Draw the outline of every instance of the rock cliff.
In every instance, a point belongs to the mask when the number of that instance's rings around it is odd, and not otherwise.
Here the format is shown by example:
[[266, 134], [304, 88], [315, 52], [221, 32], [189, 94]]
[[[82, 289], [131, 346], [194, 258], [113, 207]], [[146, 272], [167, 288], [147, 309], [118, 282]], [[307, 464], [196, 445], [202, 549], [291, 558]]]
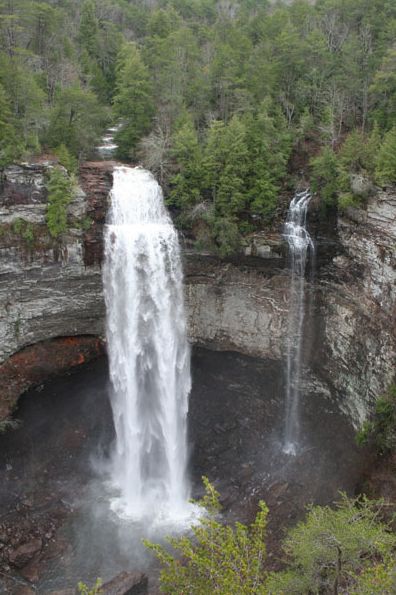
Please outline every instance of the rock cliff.
[[325, 350], [322, 358], [321, 367], [329, 382], [339, 394], [345, 409], [358, 425], [366, 416], [375, 399], [395, 379], [396, 348], [396, 192], [390, 189], [378, 193], [368, 201], [367, 209], [350, 209], [338, 220], [338, 234], [343, 253], [335, 259], [330, 271], [330, 283], [320, 279], [322, 287]]
[[[96, 337], [102, 337], [104, 328], [104, 308], [100, 265], [103, 257], [102, 235], [112, 180], [113, 162], [95, 162], [83, 164], [80, 173], [80, 185], [69, 208], [69, 229], [61, 241], [55, 242], [48, 237], [45, 222], [47, 196], [45, 182], [51, 161], [8, 168], [3, 173], [0, 191], [0, 312], [0, 362], [3, 372], [16, 367], [9, 364], [21, 350], [63, 337], [91, 337], [93, 342], [89, 349], [83, 341], [84, 354], [97, 352]], [[313, 215], [311, 224], [317, 237], [318, 256], [315, 276], [311, 270], [307, 284], [307, 311], [304, 348], [307, 391], [322, 390], [334, 396], [357, 426], [365, 416], [375, 398], [393, 379], [396, 359], [395, 300], [396, 193], [381, 191], [369, 201], [367, 210], [351, 210], [338, 219], [336, 227], [321, 228]], [[285, 355], [289, 283], [286, 258], [281, 236], [272, 234], [267, 243], [264, 235], [255, 239], [244, 257], [226, 262], [211, 256], [184, 251], [187, 314], [191, 341], [212, 349], [229, 350], [272, 360], [282, 360]], [[3, 416], [10, 410], [20, 389], [34, 382], [34, 367], [28, 384], [19, 377], [12, 397], [7, 389], [8, 405], [0, 411]], [[65, 342], [54, 340], [54, 370], [67, 366], [58, 349], [65, 349]], [[80, 359], [67, 342], [71, 365]], [[82, 218], [91, 221], [85, 232], [78, 223]], [[29, 358], [13, 360], [38, 363], [29, 350]], [[2, 375], [3, 388], [10, 383], [8, 372]], [[78, 340], [72, 344], [78, 350]]]
[[[103, 335], [104, 308], [101, 285], [100, 259], [95, 256], [98, 251], [96, 238], [98, 221], [105, 216], [107, 196], [111, 187], [111, 169], [86, 165], [81, 176], [81, 186], [88, 187], [89, 195], [79, 186], [68, 209], [69, 229], [60, 241], [54, 240], [49, 236], [45, 221], [47, 194], [45, 183], [53, 162], [47, 161], [7, 168], [1, 176], [0, 202], [0, 364], [22, 349], [58, 337], [93, 335]], [[27, 386], [20, 378], [15, 384], [15, 366], [10, 378], [10, 366], [2, 368], [0, 390], [9, 406], [2, 409], [3, 417], [14, 403], [18, 386]], [[67, 344], [68, 360], [63, 343], [54, 343], [53, 348], [46, 353], [48, 369], [59, 369], [55, 362], [60, 358], [59, 350], [63, 350], [62, 369], [66, 368], [65, 358], [71, 364], [78, 359]], [[80, 221], [91, 216], [93, 223], [88, 231], [81, 230]], [[26, 362], [22, 376], [35, 377], [35, 370]], [[95, 192], [91, 191], [90, 182], [94, 176], [95, 182]], [[78, 342], [74, 342], [74, 352], [79, 350]], [[10, 386], [15, 386], [14, 397], [10, 392]], [[102, 210], [96, 207], [99, 202]]]

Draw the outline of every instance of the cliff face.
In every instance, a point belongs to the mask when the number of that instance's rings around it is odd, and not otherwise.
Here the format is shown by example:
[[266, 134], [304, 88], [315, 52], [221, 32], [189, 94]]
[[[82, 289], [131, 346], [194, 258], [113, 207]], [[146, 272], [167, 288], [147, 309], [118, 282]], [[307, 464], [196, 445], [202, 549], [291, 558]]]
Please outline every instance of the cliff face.
[[[22, 350], [49, 340], [70, 336], [92, 338], [93, 344], [83, 343], [84, 358], [97, 353], [96, 337], [104, 335], [104, 308], [100, 265], [103, 257], [102, 235], [112, 180], [112, 162], [85, 163], [80, 172], [80, 188], [69, 208], [70, 229], [60, 243], [49, 240], [45, 224], [46, 201], [45, 178], [51, 164], [45, 163], [9, 168], [4, 172], [0, 200], [0, 222], [3, 232], [0, 236], [1, 261], [0, 266], [0, 362], [3, 372], [15, 367], [10, 362], [31, 361], [30, 384], [35, 383], [38, 359], [30, 351], [27, 359], [11, 359]], [[318, 230], [318, 255], [316, 273], [307, 284], [307, 308], [304, 351], [307, 392], [323, 391], [334, 396], [357, 425], [363, 419], [375, 398], [392, 381], [396, 356], [395, 317], [395, 295], [396, 195], [387, 191], [370, 200], [367, 211], [351, 211], [338, 220], [337, 229]], [[284, 360], [286, 347], [289, 281], [285, 252], [281, 237], [272, 235], [268, 242], [262, 237], [245, 254], [259, 254], [227, 262], [208, 256], [185, 253], [186, 305], [191, 342], [214, 349], [238, 351], [245, 354], [273, 360]], [[54, 370], [67, 367], [66, 346], [72, 364], [81, 360], [68, 342], [53, 341]], [[0, 414], [10, 410], [21, 388], [26, 386], [20, 376], [12, 384], [15, 389]], [[12, 231], [18, 218], [34, 226], [33, 242], [25, 228]], [[92, 223], [86, 232], [79, 228], [77, 221], [88, 217]], [[12, 376], [2, 373], [3, 394]], [[79, 340], [73, 344], [78, 351]]]
[[280, 359], [284, 350], [284, 334], [287, 327], [287, 305], [288, 277], [284, 270], [274, 267], [270, 261], [265, 260], [261, 262], [257, 259], [246, 259], [246, 265], [226, 263], [214, 258], [186, 255], [185, 262], [186, 304], [188, 316], [189, 334], [193, 342], [216, 349], [235, 351], [258, 357], [273, 359]]
[[[96, 252], [96, 219], [86, 233], [78, 224], [96, 211], [92, 202], [100, 197], [103, 213], [111, 185], [111, 175], [110, 171], [86, 167], [82, 181], [88, 181], [91, 174], [96, 178], [97, 191], [88, 197], [82, 188], [78, 188], [73, 200], [68, 209], [69, 229], [60, 242], [50, 238], [45, 221], [47, 197], [45, 182], [53, 163], [45, 162], [8, 168], [3, 172], [0, 196], [0, 364], [22, 349], [58, 337], [90, 335], [99, 335], [103, 333], [104, 310], [99, 262], [90, 256]], [[69, 344], [56, 343], [46, 354], [48, 370], [60, 369], [56, 362], [61, 357], [60, 350], [64, 352], [61, 369], [73, 364], [79, 347], [75, 341], [73, 354]], [[22, 370], [17, 381], [9, 366], [1, 367], [0, 393], [7, 396], [8, 409], [13, 405], [19, 384], [26, 387], [21, 378]], [[35, 377], [36, 360], [34, 365], [26, 364], [24, 373], [28, 377]], [[85, 261], [87, 257], [94, 261], [87, 267]], [[16, 387], [14, 393], [10, 392], [10, 385]]]
[[375, 398], [388, 387], [395, 378], [396, 350], [396, 193], [389, 190], [380, 192], [368, 202], [367, 210], [349, 210], [338, 222], [339, 238], [344, 254], [334, 259], [331, 275], [332, 281], [322, 286], [324, 309], [323, 315], [325, 326], [324, 338], [325, 352], [322, 361], [323, 372], [331, 385], [340, 395], [346, 411], [358, 424], [364, 419]]

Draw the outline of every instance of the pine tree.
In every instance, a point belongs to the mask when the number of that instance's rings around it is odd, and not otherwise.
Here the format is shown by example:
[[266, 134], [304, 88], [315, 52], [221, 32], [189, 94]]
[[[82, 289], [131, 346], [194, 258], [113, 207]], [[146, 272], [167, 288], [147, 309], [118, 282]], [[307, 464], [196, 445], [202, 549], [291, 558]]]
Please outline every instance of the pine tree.
[[123, 120], [123, 124], [116, 136], [116, 142], [118, 146], [118, 157], [127, 159], [134, 155], [137, 143], [150, 128], [153, 114], [153, 108], [148, 70], [143, 62], [139, 51], [135, 44], [129, 43], [124, 45], [119, 54], [116, 69], [116, 92], [114, 98], [114, 114]]
[[171, 179], [171, 187], [170, 202], [180, 207], [187, 207], [196, 204], [200, 199], [202, 195], [201, 189], [202, 185], [201, 177], [202, 173], [201, 169], [202, 165], [202, 154], [196, 130], [191, 118], [188, 118], [178, 129], [175, 133], [173, 139], [172, 157], [176, 160], [178, 171]]
[[228, 125], [221, 121], [215, 121], [209, 131], [207, 144], [205, 150], [203, 168], [203, 179], [209, 191], [217, 215], [235, 215], [239, 213], [245, 208], [247, 200], [246, 185], [246, 179], [249, 159], [245, 126], [240, 119], [234, 116]]
[[79, 32], [79, 39], [81, 47], [86, 50], [91, 57], [96, 55], [98, 42], [98, 30], [99, 28], [98, 21], [95, 10], [95, 2], [92, 0], [84, 0], [81, 11], [81, 16]]

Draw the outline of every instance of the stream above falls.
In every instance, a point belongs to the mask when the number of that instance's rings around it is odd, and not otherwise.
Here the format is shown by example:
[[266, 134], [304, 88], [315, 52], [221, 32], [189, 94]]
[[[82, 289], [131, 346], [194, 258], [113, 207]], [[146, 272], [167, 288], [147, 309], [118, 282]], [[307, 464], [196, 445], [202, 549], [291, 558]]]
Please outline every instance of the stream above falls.
[[[75, 586], [79, 580], [92, 583], [98, 575], [106, 581], [123, 570], [141, 570], [147, 572], [153, 585], [159, 570], [141, 543], [142, 536], [156, 540], [176, 528], [168, 526], [151, 529], [136, 523], [121, 521], [110, 509], [111, 489], [107, 483], [105, 464], [114, 435], [112, 416], [108, 396], [109, 383], [106, 358], [101, 358], [68, 375], [58, 377], [22, 396], [16, 416], [22, 423], [18, 429], [0, 436], [0, 531], [4, 545], [0, 554], [0, 590], [11, 593], [16, 581], [31, 580], [42, 594]], [[190, 398], [189, 424], [190, 474], [194, 498], [202, 494], [201, 475], [206, 474], [221, 493], [225, 513], [229, 519], [249, 520], [254, 515], [258, 499], [264, 498], [270, 507], [269, 540], [277, 543], [284, 527], [303, 516], [305, 505], [310, 502], [327, 503], [335, 499], [340, 488], [352, 494], [365, 467], [365, 455], [355, 447], [353, 427], [339, 410], [335, 401], [319, 391], [302, 391], [301, 434], [304, 438], [298, 456], [290, 457], [282, 453], [284, 422], [284, 389], [283, 362], [254, 359], [231, 352], [215, 352], [195, 348], [192, 361], [193, 386]], [[8, 561], [9, 553], [22, 543], [33, 539], [40, 540], [40, 546], [28, 565], [18, 571]], [[12, 539], [6, 535], [11, 528]], [[16, 577], [8, 580], [3, 575]]]

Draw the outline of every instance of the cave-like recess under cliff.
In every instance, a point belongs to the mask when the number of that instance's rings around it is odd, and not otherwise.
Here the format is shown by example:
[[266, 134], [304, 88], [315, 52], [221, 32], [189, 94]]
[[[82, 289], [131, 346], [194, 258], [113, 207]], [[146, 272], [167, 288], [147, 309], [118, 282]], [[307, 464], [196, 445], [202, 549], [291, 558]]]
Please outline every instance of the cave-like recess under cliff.
[[[69, 230], [61, 242], [49, 241], [45, 233], [46, 190], [44, 180], [50, 161], [9, 167], [4, 171], [0, 193], [0, 217], [3, 228], [9, 231], [17, 218], [30, 222], [38, 231], [33, 245], [14, 233], [1, 233], [0, 300], [2, 314], [0, 322], [0, 352], [1, 380], [0, 417], [6, 417], [22, 392], [51, 374], [86, 361], [102, 353], [104, 318], [101, 266], [103, 256], [102, 233], [108, 207], [114, 162], [86, 162], [80, 169], [80, 186], [69, 208]], [[376, 398], [393, 379], [396, 356], [395, 293], [396, 191], [380, 191], [369, 200], [366, 210], [351, 209], [325, 226], [319, 221], [313, 200], [308, 224], [317, 248], [315, 269], [307, 272], [307, 313], [304, 332], [305, 390], [331, 395], [356, 426], [367, 416]], [[185, 250], [184, 255], [185, 289], [191, 343], [215, 350], [230, 351], [278, 362], [284, 361], [289, 287], [285, 244], [280, 233], [260, 234], [251, 238], [244, 255], [227, 261]], [[86, 217], [93, 222], [86, 232], [78, 223]]]

